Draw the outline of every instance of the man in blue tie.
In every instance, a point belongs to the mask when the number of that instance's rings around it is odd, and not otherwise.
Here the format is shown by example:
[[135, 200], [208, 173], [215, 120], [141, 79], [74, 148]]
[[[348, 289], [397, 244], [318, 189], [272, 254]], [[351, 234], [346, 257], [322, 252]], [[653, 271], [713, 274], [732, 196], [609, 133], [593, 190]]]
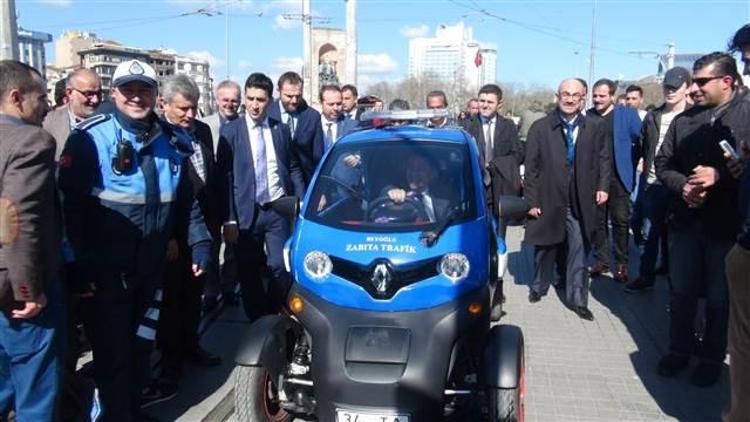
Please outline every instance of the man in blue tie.
[[525, 242], [535, 246], [535, 276], [529, 295], [529, 302], [538, 302], [547, 292], [552, 280], [557, 255], [561, 253], [565, 256], [566, 288], [566, 304], [582, 319], [593, 321], [594, 317], [588, 307], [588, 276], [585, 263], [596, 221], [596, 205], [607, 202], [611, 163], [608, 148], [600, 148], [603, 136], [611, 136], [601, 130], [600, 124], [581, 115], [581, 100], [586, 90], [577, 79], [567, 79], [560, 84], [557, 95], [557, 110], [534, 123], [529, 130], [526, 149], [525, 196], [531, 207], [529, 214], [530, 218], [525, 233]]
[[[252, 73], [245, 82], [245, 115], [229, 123], [222, 129], [217, 161], [219, 170], [229, 181], [228, 202], [224, 211], [224, 222], [223, 230], [225, 241], [236, 244], [236, 250], [242, 300], [246, 315], [252, 321], [265, 314], [277, 312], [281, 308], [289, 283], [289, 275], [284, 268], [282, 254], [283, 245], [290, 234], [289, 223], [271, 207], [273, 202], [287, 195], [303, 196], [305, 191], [303, 178], [298, 157], [291, 147], [289, 127], [267, 113], [272, 97], [273, 84], [267, 76], [261, 73]], [[264, 289], [263, 276], [269, 276], [268, 291]]]

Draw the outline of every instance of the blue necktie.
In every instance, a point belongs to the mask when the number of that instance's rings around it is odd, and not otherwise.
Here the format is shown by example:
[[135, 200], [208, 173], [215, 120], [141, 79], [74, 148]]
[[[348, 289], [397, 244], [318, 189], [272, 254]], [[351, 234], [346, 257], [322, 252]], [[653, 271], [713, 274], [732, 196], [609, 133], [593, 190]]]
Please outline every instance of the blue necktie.
[[325, 135], [324, 142], [326, 151], [332, 147], [333, 143], [333, 138], [332, 127], [333, 123], [327, 121], [326, 126], [327, 124], [327, 129]]
[[573, 166], [575, 162], [575, 148], [574, 133], [580, 122], [580, 116], [576, 117], [576, 118], [572, 123], [568, 123], [561, 115], [561, 121], [565, 128], [564, 134], [566, 139], [567, 158], [567, 162], [569, 166]]
[[262, 205], [268, 203], [270, 200], [267, 169], [267, 160], [264, 136], [264, 124], [259, 124], [255, 127], [257, 130], [257, 135], [252, 145], [254, 152], [255, 181], [256, 185], [256, 202]]

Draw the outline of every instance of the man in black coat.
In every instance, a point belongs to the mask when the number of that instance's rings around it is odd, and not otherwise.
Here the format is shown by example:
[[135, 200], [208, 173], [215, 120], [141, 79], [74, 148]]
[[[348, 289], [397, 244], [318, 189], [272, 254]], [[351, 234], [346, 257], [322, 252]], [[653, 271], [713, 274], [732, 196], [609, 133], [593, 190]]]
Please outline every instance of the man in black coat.
[[[496, 199], [501, 195], [520, 195], [521, 186], [520, 175], [520, 166], [523, 162], [524, 154], [523, 145], [519, 140], [516, 126], [512, 121], [499, 115], [497, 111], [502, 103], [502, 91], [497, 85], [487, 84], [481, 88], [478, 95], [479, 100], [479, 118], [472, 121], [467, 130], [477, 142], [480, 153], [481, 168], [486, 169], [484, 182], [488, 193], [487, 199], [495, 216], [498, 212]], [[503, 235], [505, 230], [501, 230]]]
[[546, 293], [550, 284], [557, 254], [562, 250], [566, 252], [566, 302], [582, 319], [593, 320], [593, 315], [588, 308], [588, 276], [586, 268], [586, 259], [596, 220], [596, 206], [607, 201], [611, 167], [610, 149], [602, 146], [611, 144], [601, 140], [608, 135], [597, 123], [580, 114], [581, 100], [586, 89], [577, 79], [567, 79], [560, 84], [557, 95], [557, 110], [532, 125], [529, 131], [526, 148], [525, 196], [531, 207], [529, 212], [530, 218], [525, 233], [525, 242], [535, 246], [535, 276], [528, 300], [533, 303], [538, 302]]
[[[736, 149], [750, 138], [750, 98], [746, 90], [738, 86], [740, 79], [733, 56], [716, 51], [700, 58], [694, 64], [690, 93], [695, 101], [695, 106], [675, 117], [655, 158], [656, 175], [663, 185], [672, 192], [673, 198], [669, 208], [670, 264], [670, 326], [669, 353], [660, 360], [657, 370], [661, 376], [674, 377], [689, 366], [691, 355], [695, 353], [700, 360], [691, 377], [691, 382], [703, 388], [714, 384], [720, 379], [727, 348], [729, 300], [727, 282], [724, 269], [725, 257], [732, 247], [742, 224], [738, 212], [738, 182], [730, 173], [720, 142], [725, 140]], [[701, 347], [696, 350], [694, 341], [695, 321], [699, 298], [702, 294], [706, 296], [705, 329]]]

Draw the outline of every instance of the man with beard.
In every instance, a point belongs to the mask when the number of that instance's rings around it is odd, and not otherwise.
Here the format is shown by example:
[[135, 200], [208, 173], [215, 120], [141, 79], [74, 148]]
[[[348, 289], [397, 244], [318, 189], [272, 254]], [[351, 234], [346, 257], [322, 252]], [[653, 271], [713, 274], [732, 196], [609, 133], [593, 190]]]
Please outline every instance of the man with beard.
[[324, 152], [324, 140], [320, 113], [310, 107], [302, 97], [303, 87], [303, 80], [296, 72], [286, 72], [279, 77], [277, 87], [280, 99], [271, 103], [268, 110], [268, 116], [287, 125], [291, 134], [291, 150], [299, 159], [306, 187], [309, 182], [313, 173]]

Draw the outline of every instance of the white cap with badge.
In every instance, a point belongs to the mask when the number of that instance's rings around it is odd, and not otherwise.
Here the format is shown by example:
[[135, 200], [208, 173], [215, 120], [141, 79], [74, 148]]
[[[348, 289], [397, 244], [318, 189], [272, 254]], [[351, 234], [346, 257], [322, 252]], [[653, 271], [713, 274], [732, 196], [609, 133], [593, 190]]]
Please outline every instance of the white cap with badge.
[[130, 60], [121, 63], [117, 66], [113, 75], [112, 87], [118, 87], [130, 82], [137, 81], [143, 82], [157, 88], [158, 84], [156, 78], [156, 74], [153, 68], [149, 65], [138, 60]]

